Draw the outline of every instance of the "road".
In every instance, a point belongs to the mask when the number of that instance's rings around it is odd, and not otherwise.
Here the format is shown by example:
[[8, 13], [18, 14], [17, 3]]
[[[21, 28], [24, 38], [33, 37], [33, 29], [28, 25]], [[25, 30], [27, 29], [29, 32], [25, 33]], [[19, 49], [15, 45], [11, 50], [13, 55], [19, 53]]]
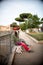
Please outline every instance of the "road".
[[43, 51], [42, 47], [43, 49], [43, 44], [39, 44], [34, 42], [35, 41], [30, 40], [29, 36], [24, 32], [20, 31], [19, 37], [25, 40], [26, 43], [32, 46], [31, 49], [33, 52], [27, 52], [25, 51], [21, 54], [16, 54], [13, 62], [13, 65], [42, 65], [43, 61]]

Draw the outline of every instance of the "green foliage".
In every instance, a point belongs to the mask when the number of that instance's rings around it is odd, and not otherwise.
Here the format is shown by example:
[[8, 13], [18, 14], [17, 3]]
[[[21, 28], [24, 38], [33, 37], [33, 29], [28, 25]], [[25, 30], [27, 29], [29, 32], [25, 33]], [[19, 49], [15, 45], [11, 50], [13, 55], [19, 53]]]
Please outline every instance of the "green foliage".
[[43, 19], [43, 17], [40, 22], [40, 18], [36, 15], [33, 15], [30, 13], [23, 13], [19, 15], [19, 18], [15, 18], [15, 20], [21, 22], [26, 22], [20, 25], [20, 26], [22, 30], [24, 29], [25, 30], [29, 28], [39, 28], [39, 25], [43, 23], [43, 21], [42, 23]]
[[35, 21], [39, 21], [40, 18], [36, 15], [33, 15], [32, 19]]
[[23, 18], [28, 18], [29, 14], [30, 13], [22, 13], [21, 15], [20, 13], [20, 18], [25, 19]]
[[24, 19], [26, 18], [29, 19], [27, 18], [32, 18], [32, 14], [30, 13], [22, 13], [21, 15], [20, 13], [20, 18]]
[[32, 14], [30, 13], [29, 12], [28, 19], [31, 18], [32, 20]]
[[15, 18], [16, 21], [22, 22], [25, 21], [21, 18]]
[[21, 31], [22, 30], [26, 30], [26, 25], [27, 24], [24, 23], [20, 24]]
[[17, 23], [13, 22], [14, 23], [10, 24], [10, 27], [14, 27], [18, 26]]
[[43, 21], [43, 18], [41, 18], [41, 21]]

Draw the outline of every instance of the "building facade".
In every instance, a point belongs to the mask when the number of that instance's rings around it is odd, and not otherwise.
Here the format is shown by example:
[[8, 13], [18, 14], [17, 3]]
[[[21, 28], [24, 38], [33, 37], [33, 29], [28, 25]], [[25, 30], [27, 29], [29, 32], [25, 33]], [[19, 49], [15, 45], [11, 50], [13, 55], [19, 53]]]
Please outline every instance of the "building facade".
[[0, 31], [10, 31], [11, 29], [10, 25], [6, 26], [0, 26]]

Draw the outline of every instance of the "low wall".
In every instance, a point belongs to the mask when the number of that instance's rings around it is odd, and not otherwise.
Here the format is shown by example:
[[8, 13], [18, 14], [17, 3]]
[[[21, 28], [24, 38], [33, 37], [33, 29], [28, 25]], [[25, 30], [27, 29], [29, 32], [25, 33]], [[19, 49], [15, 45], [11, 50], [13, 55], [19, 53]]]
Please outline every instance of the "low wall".
[[0, 37], [6, 35], [11, 34], [12, 31], [0, 31]]
[[9, 56], [12, 52], [12, 47], [14, 46], [12, 38], [12, 33], [8, 31], [4, 32], [3, 31], [0, 35], [0, 64], [4, 63], [2, 64], [5, 65], [6, 64], [7, 65], [6, 62], [7, 64]]
[[13, 65], [13, 63], [16, 53], [16, 46], [14, 46], [12, 50], [12, 52], [10, 56], [9, 57], [8, 65]]

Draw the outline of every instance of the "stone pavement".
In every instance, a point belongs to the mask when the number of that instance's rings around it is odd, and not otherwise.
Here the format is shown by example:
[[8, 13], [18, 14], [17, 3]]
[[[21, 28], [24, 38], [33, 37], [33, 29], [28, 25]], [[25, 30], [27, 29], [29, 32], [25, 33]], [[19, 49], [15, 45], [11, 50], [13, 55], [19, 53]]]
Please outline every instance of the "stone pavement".
[[21, 54], [16, 54], [14, 60], [13, 61], [13, 65], [42, 65], [43, 61], [43, 44], [39, 44], [34, 42], [35, 41], [30, 40], [29, 36], [25, 33], [21, 31], [20, 32], [20, 38], [24, 39], [26, 43], [32, 46], [31, 49], [33, 52], [27, 52], [25, 51]]

